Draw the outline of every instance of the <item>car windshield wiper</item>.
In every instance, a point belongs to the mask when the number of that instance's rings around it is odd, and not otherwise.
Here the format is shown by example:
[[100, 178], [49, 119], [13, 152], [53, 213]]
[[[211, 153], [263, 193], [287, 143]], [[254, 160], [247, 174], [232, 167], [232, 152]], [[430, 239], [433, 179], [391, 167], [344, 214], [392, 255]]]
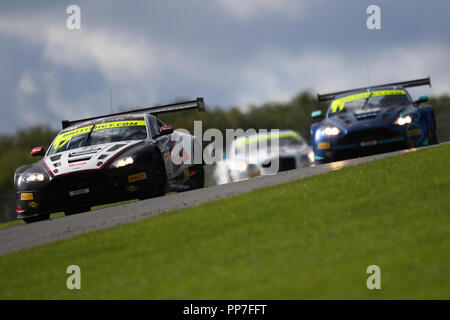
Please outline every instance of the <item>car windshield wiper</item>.
[[87, 144], [91, 136], [91, 134], [96, 125], [94, 124], [91, 129], [87, 135], [85, 140], [83, 144], [83, 146], [88, 146], [88, 144]]
[[371, 92], [370, 94], [366, 99], [361, 109], [364, 110], [368, 103], [369, 99], [373, 96], [374, 92]]

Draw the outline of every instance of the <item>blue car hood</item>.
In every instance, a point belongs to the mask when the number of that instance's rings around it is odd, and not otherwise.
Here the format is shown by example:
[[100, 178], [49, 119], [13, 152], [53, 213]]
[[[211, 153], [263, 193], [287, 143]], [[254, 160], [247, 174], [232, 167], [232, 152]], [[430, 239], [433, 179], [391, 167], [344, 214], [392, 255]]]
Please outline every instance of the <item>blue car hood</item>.
[[400, 115], [415, 107], [411, 105], [404, 106], [381, 108], [369, 108], [353, 112], [338, 113], [329, 117], [323, 121], [323, 124], [328, 125], [335, 125], [345, 132], [377, 127], [388, 126], [392, 125], [399, 116]]

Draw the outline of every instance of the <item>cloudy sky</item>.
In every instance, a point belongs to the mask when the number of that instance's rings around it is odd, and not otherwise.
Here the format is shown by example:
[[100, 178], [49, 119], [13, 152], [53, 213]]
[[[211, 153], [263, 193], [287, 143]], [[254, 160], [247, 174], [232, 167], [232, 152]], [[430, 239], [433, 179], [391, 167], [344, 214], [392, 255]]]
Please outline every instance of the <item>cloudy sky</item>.
[[[209, 106], [227, 108], [237, 105], [244, 110], [250, 105], [268, 101], [287, 101], [304, 88], [320, 92], [431, 76], [433, 88], [416, 88], [410, 91], [413, 95], [450, 93], [450, 2], [439, 0], [340, 0], [219, 0], [73, 1], [0, 1], [0, 133], [13, 133], [16, 129], [43, 123], [59, 129], [60, 120], [110, 113], [110, 88], [112, 92], [113, 109], [169, 103], [176, 99], [203, 96]], [[81, 7], [81, 30], [70, 30], [66, 28], [67, 8], [71, 3]], [[367, 7], [373, 3], [381, 8], [381, 30], [370, 30], [366, 27]]]

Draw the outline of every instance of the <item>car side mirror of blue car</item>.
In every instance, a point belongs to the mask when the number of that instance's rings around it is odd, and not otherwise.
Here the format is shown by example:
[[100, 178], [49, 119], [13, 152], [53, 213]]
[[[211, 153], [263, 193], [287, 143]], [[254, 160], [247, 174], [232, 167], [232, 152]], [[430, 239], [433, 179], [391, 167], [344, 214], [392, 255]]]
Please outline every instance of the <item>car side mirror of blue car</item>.
[[314, 119], [318, 119], [323, 118], [323, 114], [321, 110], [315, 110], [315, 111], [311, 113], [311, 117]]
[[418, 105], [422, 103], [428, 102], [429, 101], [429, 97], [424, 95], [425, 96], [421, 96], [418, 98], [419, 99], [415, 101], [415, 104]]

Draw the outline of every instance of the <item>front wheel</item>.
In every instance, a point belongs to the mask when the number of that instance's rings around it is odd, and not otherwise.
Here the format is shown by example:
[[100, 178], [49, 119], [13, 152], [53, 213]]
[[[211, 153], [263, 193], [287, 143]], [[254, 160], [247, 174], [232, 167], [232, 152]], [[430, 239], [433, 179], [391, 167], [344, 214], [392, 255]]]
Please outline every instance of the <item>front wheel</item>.
[[167, 176], [164, 163], [160, 154], [158, 153], [154, 153], [152, 164], [150, 180], [148, 185], [139, 192], [139, 200], [143, 200], [156, 197], [163, 196], [165, 195], [167, 184]]
[[439, 143], [438, 141], [436, 129], [432, 130], [430, 130], [429, 135], [429, 144], [431, 145], [435, 145]]
[[192, 190], [202, 188], [204, 187], [205, 181], [204, 166], [202, 165], [195, 165], [189, 168], [189, 175], [190, 175], [188, 183], [189, 185], [189, 189]]

